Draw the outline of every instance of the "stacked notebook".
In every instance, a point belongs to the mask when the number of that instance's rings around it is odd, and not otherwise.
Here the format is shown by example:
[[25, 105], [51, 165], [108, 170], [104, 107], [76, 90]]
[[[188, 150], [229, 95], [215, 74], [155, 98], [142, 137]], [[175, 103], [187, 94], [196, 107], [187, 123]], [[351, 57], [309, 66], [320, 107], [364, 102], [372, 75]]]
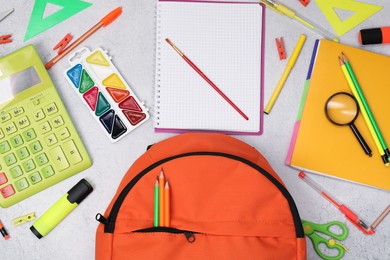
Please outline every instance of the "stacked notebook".
[[[263, 115], [263, 74], [264, 24], [264, 6], [258, 3], [241, 3], [178, 1], [160, 1], [157, 5], [156, 65], [155, 108], [155, 119], [154, 126], [156, 131], [173, 131], [206, 130], [245, 134], [261, 134], [263, 127], [262, 119]], [[199, 75], [164, 39], [168, 38], [250, 119], [246, 120]]]
[[350, 89], [340, 67], [338, 57], [343, 51], [349, 59], [365, 97], [386, 140], [390, 143], [390, 119], [389, 115], [390, 83], [388, 77], [390, 65], [390, 57], [325, 40], [321, 40], [316, 42], [298, 117], [286, 162], [293, 167], [366, 185], [383, 189], [390, 190], [390, 167], [385, 166], [361, 114], [357, 118], [355, 124], [372, 151], [373, 157], [367, 156], [361, 148], [349, 126], [338, 126], [329, 122], [325, 115], [325, 104], [328, 98], [333, 94], [340, 91], [351, 93]]

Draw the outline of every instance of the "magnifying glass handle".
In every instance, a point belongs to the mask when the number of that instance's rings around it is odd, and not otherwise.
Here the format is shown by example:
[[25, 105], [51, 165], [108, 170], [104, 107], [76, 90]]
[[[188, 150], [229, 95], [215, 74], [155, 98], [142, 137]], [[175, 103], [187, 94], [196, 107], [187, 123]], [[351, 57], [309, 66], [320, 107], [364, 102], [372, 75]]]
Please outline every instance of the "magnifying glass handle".
[[349, 125], [353, 132], [355, 136], [358, 140], [365, 153], [370, 157], [372, 156], [372, 152], [370, 148], [354, 124], [351, 124]]

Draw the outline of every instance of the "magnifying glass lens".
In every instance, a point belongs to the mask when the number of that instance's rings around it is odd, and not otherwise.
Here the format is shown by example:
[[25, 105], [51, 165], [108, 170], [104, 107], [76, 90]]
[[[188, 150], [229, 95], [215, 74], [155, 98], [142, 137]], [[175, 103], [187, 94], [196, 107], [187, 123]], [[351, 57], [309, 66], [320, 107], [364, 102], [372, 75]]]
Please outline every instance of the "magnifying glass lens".
[[326, 108], [329, 119], [335, 123], [341, 125], [347, 125], [351, 123], [355, 120], [358, 113], [358, 109], [356, 101], [350, 96], [346, 94], [342, 93], [335, 95], [329, 99], [326, 105]]

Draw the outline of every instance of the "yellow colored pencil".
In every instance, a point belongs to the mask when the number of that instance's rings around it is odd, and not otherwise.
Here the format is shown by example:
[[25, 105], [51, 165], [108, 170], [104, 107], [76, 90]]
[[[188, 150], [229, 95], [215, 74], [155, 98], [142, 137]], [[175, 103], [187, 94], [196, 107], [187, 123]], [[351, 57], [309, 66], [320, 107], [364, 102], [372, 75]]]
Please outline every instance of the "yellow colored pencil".
[[264, 111], [265, 114], [269, 114], [281, 91], [283, 86], [287, 79], [289, 75], [289, 74], [294, 66], [306, 40], [306, 36], [302, 34], [299, 39], [291, 56], [281, 77]]

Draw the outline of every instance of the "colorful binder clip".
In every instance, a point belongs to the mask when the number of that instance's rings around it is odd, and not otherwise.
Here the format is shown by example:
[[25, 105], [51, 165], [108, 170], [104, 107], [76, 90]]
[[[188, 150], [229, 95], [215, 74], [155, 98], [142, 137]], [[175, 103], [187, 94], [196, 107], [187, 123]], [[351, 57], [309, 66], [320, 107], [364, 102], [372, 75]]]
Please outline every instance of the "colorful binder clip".
[[286, 59], [286, 55], [283, 39], [281, 36], [279, 41], [276, 37], [275, 40], [276, 44], [279, 55], [280, 60]]
[[32, 213], [28, 214], [24, 216], [19, 217], [12, 220], [14, 226], [17, 226], [33, 220], [35, 219], [35, 213]]
[[6, 35], [4, 35], [0, 36], [0, 44], [3, 44], [12, 42], [12, 39], [10, 39], [12, 35], [10, 34]]
[[69, 34], [69, 33], [52, 49], [54, 50], [58, 49], [58, 54], [61, 54], [65, 48], [73, 38], [74, 37]]
[[306, 7], [308, 5], [310, 1], [311, 0], [299, 0], [299, 1], [302, 5]]

